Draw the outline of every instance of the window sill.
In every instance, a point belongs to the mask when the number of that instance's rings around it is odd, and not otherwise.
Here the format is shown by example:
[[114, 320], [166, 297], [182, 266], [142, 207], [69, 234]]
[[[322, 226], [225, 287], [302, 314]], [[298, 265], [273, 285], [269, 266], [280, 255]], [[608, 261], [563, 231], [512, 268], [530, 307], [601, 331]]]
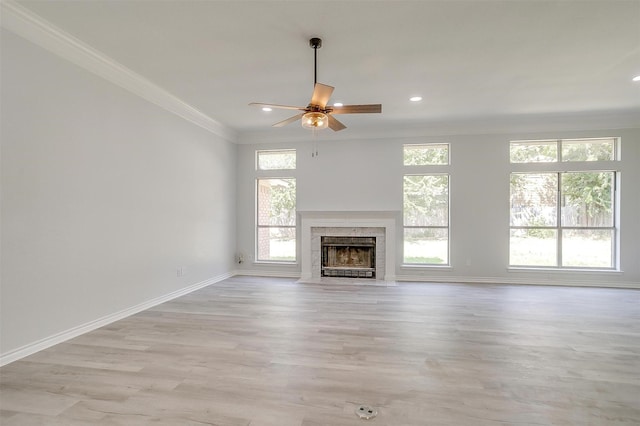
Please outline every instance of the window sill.
[[556, 273], [586, 273], [609, 274], [623, 274], [623, 271], [618, 269], [601, 269], [579, 268], [566, 268], [524, 267], [508, 267], [507, 270], [509, 272], [533, 272]]
[[293, 266], [298, 265], [298, 261], [280, 261], [272, 260], [274, 261], [264, 260], [257, 260], [252, 262], [253, 264], [258, 265], [291, 265]]
[[453, 267], [451, 265], [419, 264], [401, 264], [401, 268], [408, 269], [424, 269], [445, 270], [453, 270]]

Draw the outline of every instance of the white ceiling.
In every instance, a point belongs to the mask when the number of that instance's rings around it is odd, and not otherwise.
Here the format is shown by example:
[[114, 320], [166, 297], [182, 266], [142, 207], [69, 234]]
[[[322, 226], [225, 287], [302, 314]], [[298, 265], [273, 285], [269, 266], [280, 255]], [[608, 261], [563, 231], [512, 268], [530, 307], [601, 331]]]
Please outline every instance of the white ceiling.
[[[305, 130], [272, 129], [269, 125], [293, 115], [291, 111], [276, 110], [268, 114], [247, 104], [252, 101], [307, 106], [313, 86], [313, 52], [307, 40], [314, 35], [323, 38], [323, 46], [318, 52], [318, 81], [336, 87], [331, 102], [342, 101], [346, 104], [383, 103], [383, 114], [340, 116], [350, 133], [367, 126], [394, 128], [448, 122], [508, 121], [520, 117], [619, 115], [640, 117], [640, 84], [630, 80], [640, 73], [640, 1], [185, 1], [99, 1], [20, 1], [21, 5], [156, 84], [217, 121], [241, 133], [262, 131], [277, 132]], [[418, 94], [425, 98], [419, 103], [409, 103], [408, 97]]]

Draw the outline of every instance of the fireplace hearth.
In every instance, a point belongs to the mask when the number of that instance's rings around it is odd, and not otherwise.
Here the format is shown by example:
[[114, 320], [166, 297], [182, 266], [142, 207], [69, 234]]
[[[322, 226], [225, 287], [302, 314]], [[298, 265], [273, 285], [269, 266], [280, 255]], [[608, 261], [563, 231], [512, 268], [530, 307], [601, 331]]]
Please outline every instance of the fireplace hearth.
[[322, 236], [321, 241], [321, 276], [328, 277], [367, 278], [376, 279], [376, 237], [346, 236]]

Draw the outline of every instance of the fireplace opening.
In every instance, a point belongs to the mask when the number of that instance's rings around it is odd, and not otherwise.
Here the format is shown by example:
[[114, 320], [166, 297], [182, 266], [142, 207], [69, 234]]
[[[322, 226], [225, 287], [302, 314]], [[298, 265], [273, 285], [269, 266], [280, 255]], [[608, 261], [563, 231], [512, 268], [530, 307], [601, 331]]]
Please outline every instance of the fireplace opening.
[[371, 278], [376, 278], [375, 252], [376, 237], [354, 237], [332, 236], [321, 236], [321, 275], [327, 277]]

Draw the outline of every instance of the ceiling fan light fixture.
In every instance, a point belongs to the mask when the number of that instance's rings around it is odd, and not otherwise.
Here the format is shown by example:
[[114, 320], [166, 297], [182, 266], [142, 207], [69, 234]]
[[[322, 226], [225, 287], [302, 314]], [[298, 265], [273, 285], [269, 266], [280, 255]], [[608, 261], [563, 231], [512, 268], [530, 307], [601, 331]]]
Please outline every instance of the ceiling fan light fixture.
[[319, 112], [308, 112], [303, 115], [301, 123], [303, 127], [309, 129], [324, 129], [328, 127], [329, 122], [328, 117], [325, 113]]
[[310, 45], [314, 50], [314, 89], [309, 103], [306, 107], [259, 103], [253, 102], [249, 104], [262, 107], [264, 112], [273, 108], [295, 110], [299, 112], [297, 114], [274, 124], [273, 127], [281, 127], [297, 121], [301, 119], [301, 123], [302, 127], [314, 131], [318, 129], [322, 129], [329, 128], [333, 131], [341, 131], [347, 127], [333, 116], [339, 114], [382, 113], [382, 104], [344, 105], [339, 102], [334, 103], [332, 108], [327, 106], [335, 87], [317, 82], [317, 50], [322, 46], [322, 40], [319, 38], [311, 38]]

